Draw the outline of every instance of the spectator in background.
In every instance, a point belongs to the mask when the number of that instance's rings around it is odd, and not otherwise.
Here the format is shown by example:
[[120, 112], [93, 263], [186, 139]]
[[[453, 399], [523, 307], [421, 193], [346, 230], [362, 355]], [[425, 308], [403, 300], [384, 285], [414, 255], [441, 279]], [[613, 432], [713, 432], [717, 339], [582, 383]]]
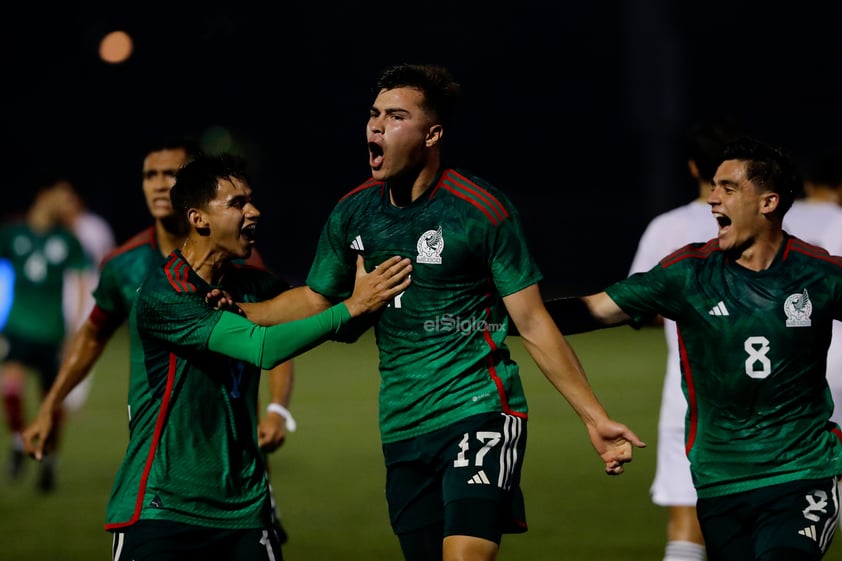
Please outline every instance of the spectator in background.
[[[685, 420], [687, 412], [687, 403], [681, 388], [680, 356], [675, 322], [658, 316], [657, 320], [663, 324], [667, 351], [666, 371], [664, 379], [659, 417], [656, 472], [650, 491], [653, 503], [668, 508], [667, 539], [663, 561], [701, 561], [705, 557], [704, 542], [696, 513], [696, 494], [685, 449]], [[649, 223], [639, 241], [629, 274], [647, 271], [658, 264], [662, 258], [688, 243], [708, 240], [716, 235], [717, 225], [707, 201], [722, 148], [740, 132], [736, 125], [728, 118], [711, 118], [698, 121], [689, 126], [685, 138], [688, 170], [692, 179], [696, 198], [688, 203], [657, 216]]]
[[[116, 245], [114, 233], [108, 221], [103, 217], [87, 208], [82, 196], [70, 181], [63, 181], [59, 186], [63, 199], [60, 209], [63, 224], [73, 232], [82, 244], [88, 258], [89, 266], [82, 276], [76, 275], [67, 275], [64, 284], [64, 312], [68, 333], [75, 333], [82, 325], [94, 305], [93, 292], [97, 286], [99, 275], [99, 268], [106, 255], [114, 249]], [[87, 398], [93, 376], [93, 368], [90, 374], [70, 392], [64, 401], [65, 408], [70, 411], [79, 409]], [[83, 287], [78, 286], [80, 278], [83, 282]], [[79, 299], [79, 294], [84, 294], [83, 298]]]
[[[7, 426], [12, 433], [12, 448], [8, 468], [8, 475], [15, 479], [23, 473], [24, 445], [22, 438], [26, 411], [24, 401], [27, 370], [38, 374], [41, 393], [45, 394], [56, 378], [67, 331], [63, 312], [63, 282], [70, 273], [77, 276], [77, 299], [84, 299], [82, 274], [90, 264], [78, 239], [61, 221], [67, 178], [49, 170], [46, 177], [39, 178], [34, 193], [34, 199], [23, 219], [8, 223], [0, 229], [0, 257], [10, 260], [14, 270], [14, 284], [12, 305], [2, 333], [9, 348], [0, 368], [0, 383]], [[55, 456], [41, 465], [37, 484], [39, 491], [48, 492], [55, 488]], [[59, 402], [50, 412], [50, 422], [54, 427], [54, 444], [58, 448], [59, 432], [64, 413]]]

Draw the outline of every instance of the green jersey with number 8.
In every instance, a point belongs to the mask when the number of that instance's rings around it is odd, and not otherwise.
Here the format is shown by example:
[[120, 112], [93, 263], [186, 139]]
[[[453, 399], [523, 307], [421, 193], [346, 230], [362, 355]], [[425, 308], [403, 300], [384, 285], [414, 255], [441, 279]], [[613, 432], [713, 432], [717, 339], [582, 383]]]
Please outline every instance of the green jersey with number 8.
[[687, 245], [667, 257], [649, 271], [636, 274], [607, 288], [606, 293], [639, 325], [645, 318], [658, 314], [676, 321], [681, 360], [683, 390], [688, 403], [684, 440], [699, 498], [720, 496], [796, 480], [821, 478], [842, 474], [842, 432], [829, 419], [834, 407], [826, 379], [826, 359], [833, 321], [842, 319], [842, 258], [830, 256], [826, 251], [787, 234], [778, 255], [767, 270], [751, 271], [735, 263], [729, 255], [719, 249], [717, 240]]

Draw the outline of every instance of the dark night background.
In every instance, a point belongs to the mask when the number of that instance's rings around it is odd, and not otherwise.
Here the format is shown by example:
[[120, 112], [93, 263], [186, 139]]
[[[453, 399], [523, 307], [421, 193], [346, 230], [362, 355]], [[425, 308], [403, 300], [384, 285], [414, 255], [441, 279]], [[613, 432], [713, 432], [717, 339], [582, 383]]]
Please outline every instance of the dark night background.
[[[686, 172], [683, 133], [689, 122], [711, 115], [728, 115], [766, 139], [788, 146], [805, 165], [817, 149], [840, 141], [842, 45], [832, 4], [646, 0], [618, 2], [561, 3], [557, 2], [404, 2], [124, 3], [52, 7], [33, 2], [6, 16], [0, 40], [0, 125], [4, 179], [2, 214], [23, 210], [28, 202], [28, 177], [43, 166], [70, 161], [89, 206], [109, 219], [120, 242], [150, 223], [141, 192], [141, 161], [146, 142], [163, 131], [219, 138], [213, 131], [227, 130], [234, 142], [229, 147], [249, 157], [258, 203], [264, 215], [258, 245], [272, 268], [295, 283], [304, 279], [322, 223], [338, 198], [368, 177], [364, 128], [377, 72], [386, 64], [404, 61], [441, 63], [450, 67], [463, 84], [467, 101], [459, 126], [445, 137], [445, 156], [503, 189], [519, 207], [530, 243], [550, 287], [567, 291], [595, 290], [626, 275], [639, 236], [652, 216], [693, 198], [694, 189]], [[133, 57], [118, 66], [99, 61], [96, 51], [103, 34], [116, 29], [126, 30], [135, 38]]]

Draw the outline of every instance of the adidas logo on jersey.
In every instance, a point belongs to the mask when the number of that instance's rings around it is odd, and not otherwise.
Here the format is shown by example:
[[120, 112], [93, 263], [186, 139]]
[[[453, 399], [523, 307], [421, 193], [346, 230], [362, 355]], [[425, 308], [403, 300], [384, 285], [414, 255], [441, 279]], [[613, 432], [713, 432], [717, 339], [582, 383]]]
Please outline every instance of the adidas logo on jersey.
[[490, 480], [487, 477], [483, 470], [481, 470], [466, 482], [469, 484], [486, 484], [484, 485], [490, 484]]
[[730, 315], [723, 301], [721, 301], [713, 307], [708, 313], [713, 316], [728, 316]]
[[810, 526], [798, 531], [798, 534], [809, 538], [816, 542], [816, 538], [817, 540], [815, 525]]
[[364, 248], [362, 240], [360, 235], [357, 235], [350, 245], [350, 249], [361, 252], [364, 251]]

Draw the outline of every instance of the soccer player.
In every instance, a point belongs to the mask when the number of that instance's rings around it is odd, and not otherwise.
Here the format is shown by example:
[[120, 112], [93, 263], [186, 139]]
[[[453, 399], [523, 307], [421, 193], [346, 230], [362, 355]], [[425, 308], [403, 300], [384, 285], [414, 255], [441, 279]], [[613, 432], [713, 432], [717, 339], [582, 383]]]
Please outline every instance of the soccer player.
[[[53, 420], [68, 395], [91, 374], [93, 367], [117, 329], [125, 323], [136, 294], [136, 290], [147, 273], [161, 264], [166, 255], [182, 245], [186, 236], [186, 225], [174, 213], [169, 194], [178, 169], [201, 153], [200, 145], [191, 137], [175, 137], [156, 140], [147, 148], [142, 161], [142, 187], [147, 208], [154, 222], [110, 253], [100, 266], [98, 285], [94, 293], [95, 304], [85, 321], [71, 339], [55, 380], [41, 404], [36, 419], [22, 432], [23, 444], [28, 453], [49, 467], [54, 461], [45, 453], [55, 446], [55, 424]], [[269, 383], [272, 403], [282, 406], [287, 415], [292, 384], [293, 366], [291, 362], [278, 366], [269, 373]], [[268, 453], [280, 446], [286, 436], [285, 420], [276, 413], [266, 413], [259, 425], [261, 444]], [[262, 268], [263, 262], [255, 248], [247, 262]], [[278, 531], [284, 533], [279, 523]]]
[[681, 358], [682, 388], [689, 407], [685, 427], [686, 448], [698, 497], [697, 510], [709, 560], [812, 561], [821, 560], [833, 537], [840, 511], [837, 478], [842, 472], [842, 433], [838, 424], [828, 421], [834, 408], [826, 377], [826, 358], [834, 320], [842, 319], [842, 259], [783, 231], [783, 219], [801, 185], [797, 165], [784, 150], [747, 137], [729, 143], [722, 154], [707, 201], [718, 224], [718, 236], [707, 242], [692, 243], [663, 258], [656, 267], [618, 282], [599, 294], [549, 301], [546, 306], [562, 330], [573, 332], [623, 324], [639, 325], [647, 318], [658, 314], [676, 321]]
[[[662, 321], [667, 349], [667, 360], [659, 413], [656, 472], [650, 491], [653, 503], [668, 508], [667, 539], [663, 561], [701, 561], [705, 555], [703, 538], [696, 514], [696, 495], [685, 450], [684, 427], [687, 405], [681, 389], [680, 355], [675, 322], [658, 316], [657, 320]], [[737, 127], [727, 119], [707, 119], [692, 124], [687, 131], [686, 141], [689, 171], [693, 181], [696, 199], [657, 216], [649, 223], [639, 241], [629, 274], [646, 271], [657, 265], [661, 258], [688, 243], [713, 238], [716, 234], [716, 225], [707, 202], [721, 151], [725, 144], [737, 136]]]
[[278, 538], [272, 531], [271, 510], [265, 468], [257, 437], [257, 402], [261, 369], [270, 369], [336, 334], [350, 319], [374, 312], [409, 285], [410, 260], [390, 258], [369, 274], [362, 269], [362, 259], [358, 259], [354, 292], [349, 298], [315, 316], [272, 327], [258, 327], [240, 315], [211, 308], [204, 297], [214, 287], [241, 301], [270, 298], [288, 287], [266, 270], [235, 264], [251, 253], [260, 213], [252, 201], [252, 191], [243, 159], [225, 154], [217, 156], [199, 156], [179, 170], [171, 195], [176, 213], [186, 218], [190, 228], [183, 247], [175, 250], [143, 281], [130, 314], [131, 369], [129, 393], [130, 435], [127, 452], [117, 474], [107, 508], [106, 529], [114, 533], [114, 559], [235, 559], [239, 561], [274, 561], [283, 559]]
[[355, 259], [361, 255], [369, 267], [396, 253], [414, 260], [412, 285], [382, 311], [374, 325], [380, 360], [379, 420], [386, 467], [386, 494], [392, 525], [407, 561], [494, 560], [503, 534], [527, 531], [520, 477], [526, 446], [528, 408], [518, 371], [505, 344], [508, 311], [521, 330], [525, 346], [551, 384], [567, 399], [581, 418], [608, 474], [620, 474], [632, 456], [632, 447], [645, 445], [628, 427], [611, 419], [595, 396], [577, 358], [545, 310], [537, 284], [542, 277], [527, 247], [517, 210], [502, 192], [470, 172], [442, 165], [442, 140], [452, 121], [462, 89], [447, 69], [434, 65], [399, 64], [385, 69], [378, 78], [366, 130], [372, 177], [342, 198], [326, 221], [306, 283], [267, 303], [240, 304], [247, 316], [266, 326], [294, 317], [295, 309], [286, 303], [294, 297], [299, 306], [309, 302], [308, 314], [346, 297], [353, 286]]
[[[25, 459], [23, 437], [25, 411], [24, 391], [27, 372], [31, 370], [37, 375], [42, 395], [46, 393], [56, 376], [67, 332], [63, 312], [63, 284], [66, 277], [76, 276], [79, 290], [76, 298], [83, 298], [81, 277], [89, 263], [80, 242], [61, 222], [64, 178], [49, 170], [46, 177], [38, 179], [33, 201], [22, 219], [5, 224], [0, 231], [0, 258], [8, 259], [15, 270], [11, 310], [1, 333], [9, 349], [0, 366], [0, 379], [6, 424], [12, 434], [12, 448], [8, 467], [9, 477], [16, 478], [21, 475]], [[36, 487], [43, 492], [53, 491], [55, 483], [55, 458], [41, 465]], [[60, 402], [50, 413], [50, 422], [56, 427], [56, 440], [64, 416]]]

